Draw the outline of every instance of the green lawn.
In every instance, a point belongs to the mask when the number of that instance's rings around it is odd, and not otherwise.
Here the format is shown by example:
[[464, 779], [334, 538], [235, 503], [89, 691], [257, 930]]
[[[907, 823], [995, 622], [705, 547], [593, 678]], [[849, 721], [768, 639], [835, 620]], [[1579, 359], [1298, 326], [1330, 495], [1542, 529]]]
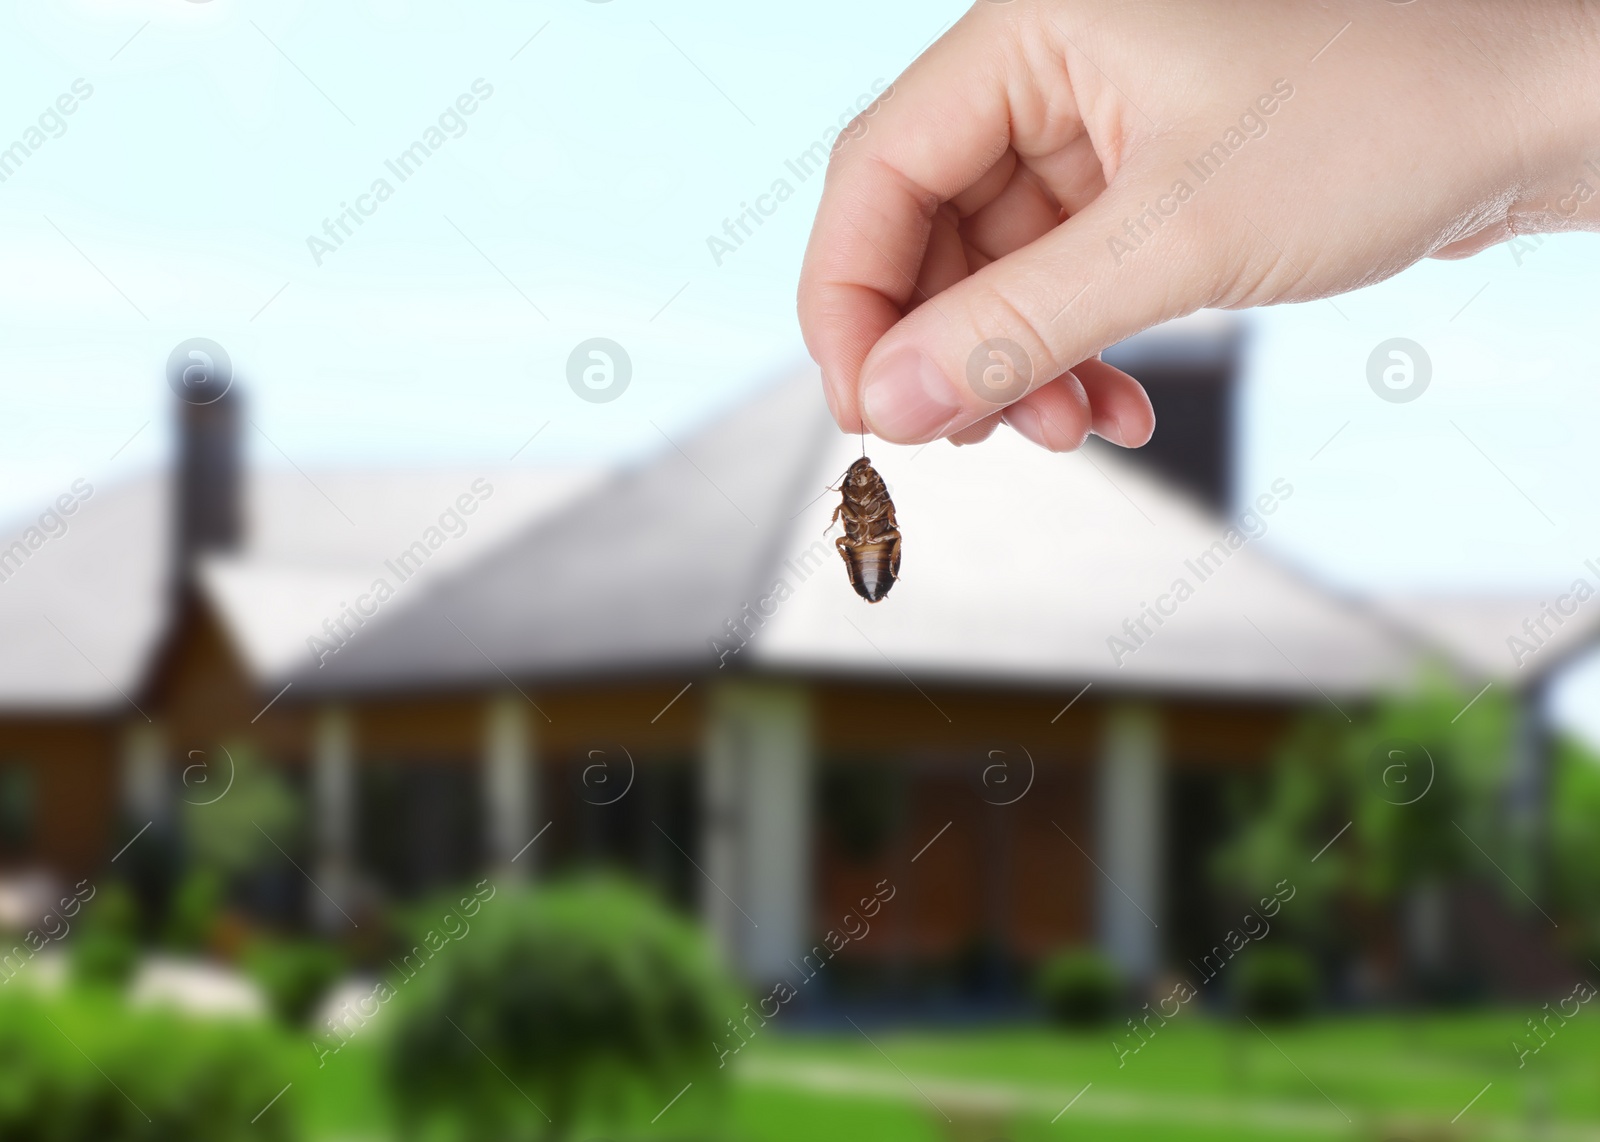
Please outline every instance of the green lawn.
[[[1600, 1142], [1600, 1012], [1585, 1008], [1520, 1068], [1511, 1044], [1527, 1014], [1508, 1011], [1417, 1019], [1332, 1020], [1292, 1027], [1223, 1023], [1185, 1012], [1119, 1066], [1108, 1033], [1067, 1035], [1037, 1028], [896, 1032], [871, 1028], [824, 1035], [782, 1034], [776, 1026], [762, 1031], [735, 1060], [730, 1137], [747, 1142], [974, 1142], [1093, 1139], [1097, 1142], [1340, 1139], [1404, 1142], [1439, 1140], [1540, 1139]], [[305, 1080], [302, 1096], [323, 1140], [385, 1138], [373, 1060], [353, 1047]], [[693, 1094], [664, 1114], [656, 1129], [669, 1138], [676, 1114], [692, 1115]]]

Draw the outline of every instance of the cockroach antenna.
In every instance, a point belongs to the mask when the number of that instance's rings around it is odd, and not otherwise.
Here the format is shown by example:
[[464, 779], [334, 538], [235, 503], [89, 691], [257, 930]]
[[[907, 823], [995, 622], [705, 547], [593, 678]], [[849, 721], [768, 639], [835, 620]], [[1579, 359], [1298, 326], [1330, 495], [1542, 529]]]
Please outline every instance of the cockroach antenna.
[[865, 432], [863, 427], [860, 433], [862, 456], [866, 457], [865, 440]]

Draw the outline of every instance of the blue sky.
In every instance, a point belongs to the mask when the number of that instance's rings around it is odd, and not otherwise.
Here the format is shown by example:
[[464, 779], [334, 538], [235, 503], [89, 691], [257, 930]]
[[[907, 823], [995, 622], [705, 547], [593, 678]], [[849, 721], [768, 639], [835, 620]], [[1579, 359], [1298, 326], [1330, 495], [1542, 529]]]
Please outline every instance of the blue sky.
[[[367, 0], [322, 4], [225, 0], [72, 0], [0, 11], [0, 147], [20, 137], [81, 77], [94, 92], [0, 187], [0, 515], [28, 514], [81, 476], [100, 482], [160, 464], [170, 447], [163, 363], [177, 342], [203, 335], [227, 347], [249, 387], [255, 459], [270, 463], [447, 463], [503, 460], [548, 420], [527, 461], [611, 458], [661, 446], [656, 429], [688, 428], [803, 356], [792, 306], [794, 284], [819, 186], [785, 168], [878, 83], [889, 80], [965, 7], [951, 2], [660, 5], [631, 0], [452, 4]], [[1564, 236], [1455, 263], [1430, 263], [1345, 299], [1256, 312], [1245, 398], [1243, 492], [1287, 476], [1299, 492], [1267, 540], [1284, 557], [1349, 590], [1542, 590], [1567, 583], [1600, 548], [1588, 441], [1600, 420], [1597, 238]], [[600, 405], [574, 400], [564, 374], [571, 347], [596, 335], [618, 340], [633, 358], [633, 383], [623, 399]], [[1380, 401], [1367, 385], [1367, 359], [1378, 342], [1401, 335], [1422, 344], [1434, 364], [1430, 389], [1410, 404]], [[385, 169], [481, 79], [494, 90], [425, 165], [402, 183]], [[796, 191], [742, 247], [716, 264], [705, 240], [782, 176]], [[319, 266], [306, 241], [382, 176], [395, 191]]]

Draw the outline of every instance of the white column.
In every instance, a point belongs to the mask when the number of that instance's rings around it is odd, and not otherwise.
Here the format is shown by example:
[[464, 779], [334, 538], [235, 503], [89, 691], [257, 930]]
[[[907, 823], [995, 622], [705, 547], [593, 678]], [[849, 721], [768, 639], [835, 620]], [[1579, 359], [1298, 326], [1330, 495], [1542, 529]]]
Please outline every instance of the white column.
[[1158, 926], [1162, 911], [1163, 881], [1163, 844], [1165, 780], [1159, 719], [1155, 710], [1142, 704], [1113, 707], [1106, 719], [1097, 786], [1097, 845], [1100, 868], [1097, 916], [1101, 948], [1130, 980], [1149, 980], [1161, 967], [1161, 936]]
[[484, 807], [487, 830], [487, 851], [499, 877], [525, 880], [536, 865], [536, 846], [517, 857], [534, 835], [532, 824], [536, 788], [534, 735], [527, 702], [520, 694], [491, 697], [486, 706], [484, 749]]
[[165, 734], [159, 723], [141, 721], [129, 724], [123, 733], [121, 755], [121, 782], [122, 804], [130, 819], [140, 822], [162, 820], [169, 814], [170, 804]]
[[[354, 854], [356, 839], [355, 749], [353, 720], [347, 708], [338, 705], [322, 707], [317, 713], [313, 733], [312, 783], [316, 849], [316, 883], [321, 890], [311, 897], [318, 925], [331, 930], [350, 921], [338, 908], [349, 909], [354, 878]], [[331, 905], [324, 892], [339, 906]]]
[[810, 926], [812, 741], [808, 694], [802, 686], [737, 681], [718, 688], [710, 702], [703, 780], [705, 819], [703, 865], [710, 882], [703, 885], [703, 912], [708, 926], [727, 960], [751, 981], [766, 982], [793, 972], [787, 961], [804, 953]]

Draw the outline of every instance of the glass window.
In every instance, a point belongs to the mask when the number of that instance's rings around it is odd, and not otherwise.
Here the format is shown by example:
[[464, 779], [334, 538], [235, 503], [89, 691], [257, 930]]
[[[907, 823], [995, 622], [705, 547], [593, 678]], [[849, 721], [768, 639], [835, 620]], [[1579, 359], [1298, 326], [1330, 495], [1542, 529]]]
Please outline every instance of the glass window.
[[32, 767], [16, 762], [0, 763], [0, 853], [17, 853], [29, 849], [32, 837], [35, 803], [35, 779]]

